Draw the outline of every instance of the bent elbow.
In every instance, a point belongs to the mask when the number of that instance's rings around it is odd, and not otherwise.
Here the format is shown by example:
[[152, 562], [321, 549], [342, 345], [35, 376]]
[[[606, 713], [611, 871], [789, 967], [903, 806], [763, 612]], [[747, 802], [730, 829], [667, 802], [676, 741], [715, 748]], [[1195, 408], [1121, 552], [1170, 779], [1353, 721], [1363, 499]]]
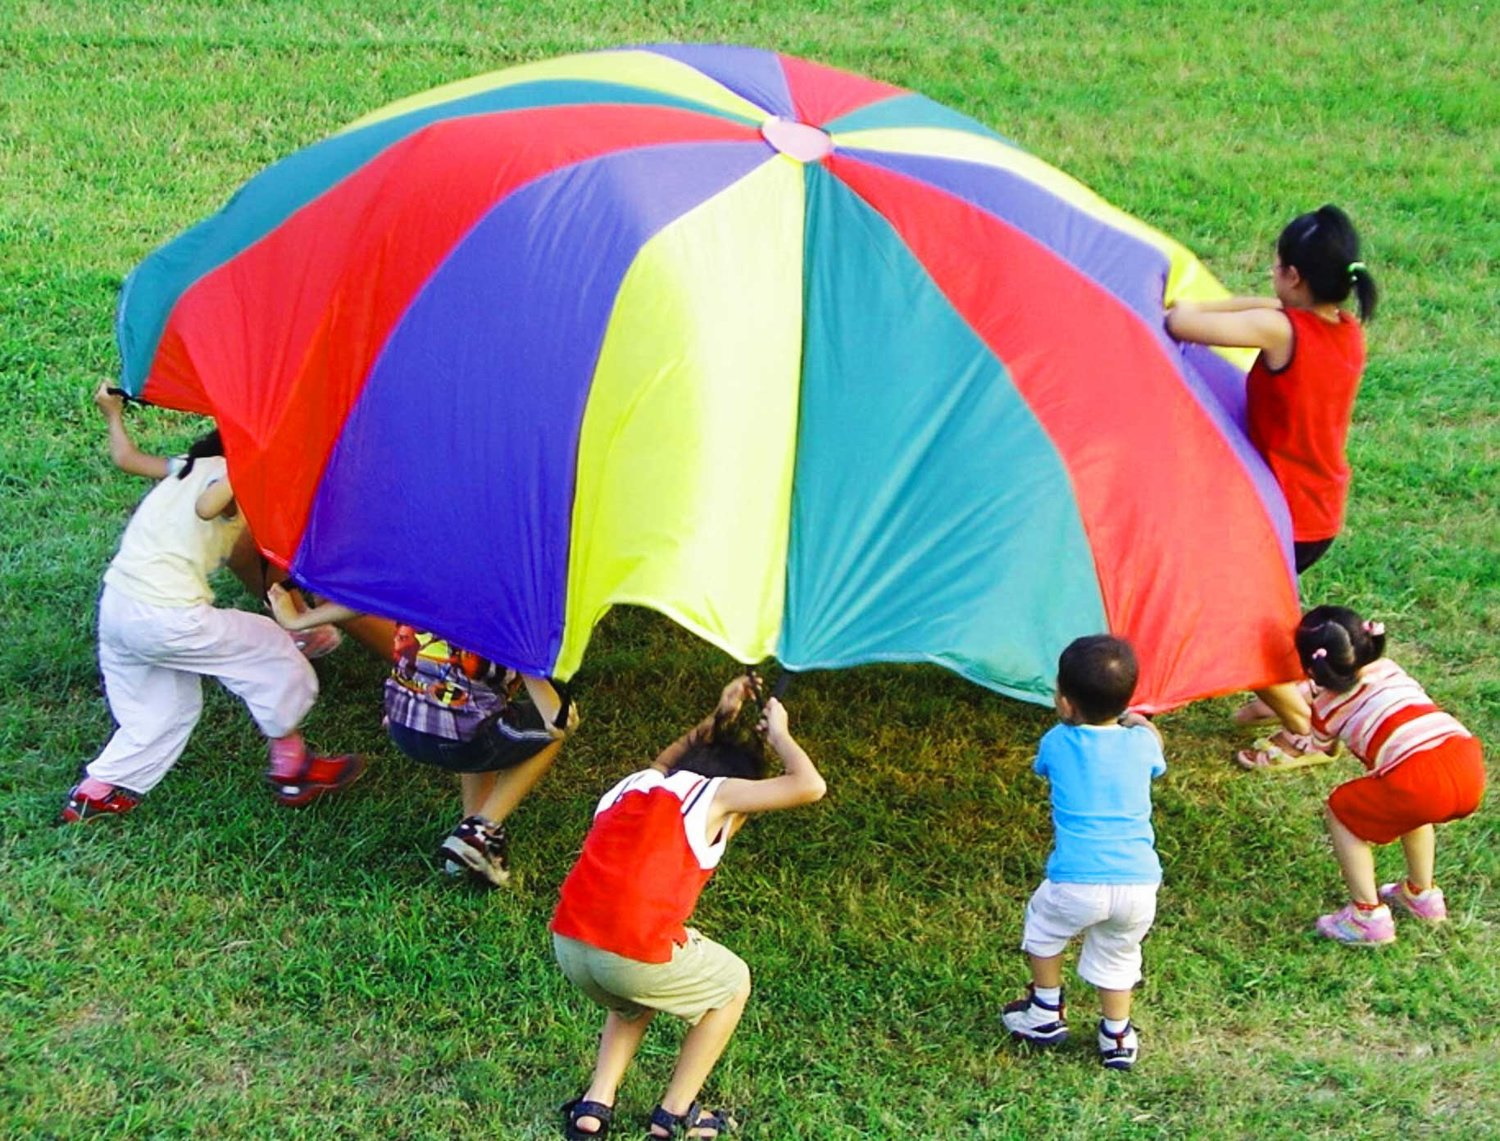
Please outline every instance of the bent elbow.
[[827, 791], [826, 781], [820, 775], [816, 775], [808, 781], [804, 794], [804, 803], [811, 804], [823, 799]]

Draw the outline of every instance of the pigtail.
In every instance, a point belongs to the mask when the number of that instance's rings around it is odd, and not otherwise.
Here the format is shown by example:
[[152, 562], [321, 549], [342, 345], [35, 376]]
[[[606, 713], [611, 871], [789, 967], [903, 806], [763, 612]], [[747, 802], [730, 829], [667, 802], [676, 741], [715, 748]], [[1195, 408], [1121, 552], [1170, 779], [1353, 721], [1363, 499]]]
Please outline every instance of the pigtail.
[[1374, 279], [1363, 262], [1355, 261], [1349, 264], [1348, 271], [1356, 299], [1359, 318], [1363, 322], [1368, 322], [1373, 318], [1378, 298], [1378, 290]]
[[184, 479], [191, 471], [197, 459], [201, 458], [222, 456], [225, 454], [220, 432], [216, 427], [190, 445], [185, 457], [185, 462], [177, 474], [177, 479]]
[[1296, 630], [1295, 643], [1303, 668], [1319, 687], [1340, 693], [1353, 689], [1363, 668], [1384, 655], [1386, 638], [1383, 624], [1365, 621], [1353, 611], [1345, 607], [1320, 606], [1305, 614]]

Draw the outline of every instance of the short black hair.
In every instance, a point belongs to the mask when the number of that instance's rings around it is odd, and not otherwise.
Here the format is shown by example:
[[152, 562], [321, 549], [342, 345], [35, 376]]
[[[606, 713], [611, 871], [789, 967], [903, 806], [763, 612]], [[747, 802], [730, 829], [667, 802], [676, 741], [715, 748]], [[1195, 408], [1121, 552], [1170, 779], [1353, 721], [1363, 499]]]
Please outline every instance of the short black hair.
[[1135, 654], [1128, 642], [1112, 635], [1102, 634], [1076, 638], [1061, 654], [1058, 665], [1057, 687], [1060, 694], [1070, 701], [1083, 721], [1093, 725], [1113, 720], [1125, 711], [1135, 690], [1138, 678], [1138, 666]]

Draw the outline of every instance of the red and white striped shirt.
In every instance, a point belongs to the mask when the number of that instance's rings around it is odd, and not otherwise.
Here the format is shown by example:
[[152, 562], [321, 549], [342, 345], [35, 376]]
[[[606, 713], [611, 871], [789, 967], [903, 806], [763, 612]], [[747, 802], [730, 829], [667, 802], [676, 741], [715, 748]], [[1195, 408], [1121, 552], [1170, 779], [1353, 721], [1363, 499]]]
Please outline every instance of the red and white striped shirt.
[[1316, 689], [1312, 701], [1312, 726], [1315, 734], [1326, 743], [1336, 738], [1342, 740], [1367, 768], [1376, 773], [1385, 773], [1415, 753], [1428, 749], [1452, 737], [1472, 735], [1455, 718], [1440, 709], [1414, 679], [1388, 658], [1381, 658], [1363, 668], [1354, 688], [1341, 694], [1328, 689]]

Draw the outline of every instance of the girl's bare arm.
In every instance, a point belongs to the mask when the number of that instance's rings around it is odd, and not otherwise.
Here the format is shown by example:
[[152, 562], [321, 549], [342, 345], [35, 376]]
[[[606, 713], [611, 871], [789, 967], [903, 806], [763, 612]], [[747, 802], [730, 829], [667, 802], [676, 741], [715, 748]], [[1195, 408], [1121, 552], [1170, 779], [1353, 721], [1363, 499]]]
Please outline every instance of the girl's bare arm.
[[109, 380], [102, 380], [94, 394], [94, 401], [106, 420], [109, 452], [114, 465], [127, 473], [157, 479], [164, 479], [169, 474], [169, 462], [167, 458], [142, 451], [130, 437], [123, 420], [123, 398], [109, 391]]

